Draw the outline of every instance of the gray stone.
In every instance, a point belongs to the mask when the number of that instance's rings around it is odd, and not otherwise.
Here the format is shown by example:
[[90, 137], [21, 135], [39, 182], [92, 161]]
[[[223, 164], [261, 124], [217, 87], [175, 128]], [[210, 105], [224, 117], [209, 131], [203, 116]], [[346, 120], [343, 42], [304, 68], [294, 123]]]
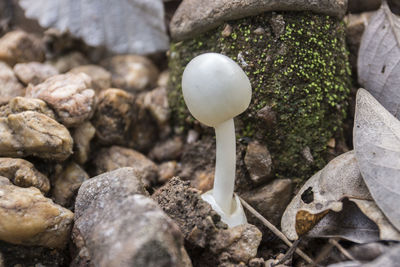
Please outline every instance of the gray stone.
[[140, 177], [145, 184], [148, 185], [155, 183], [157, 180], [158, 170], [157, 165], [141, 153], [136, 151], [132, 149], [116, 146], [112, 146], [108, 148], [103, 148], [97, 152], [95, 157], [92, 163], [94, 167], [95, 174], [99, 174], [111, 171], [120, 168], [125, 167], [129, 167], [133, 168]]
[[103, 90], [107, 89], [111, 87], [111, 73], [99, 66], [95, 65], [84, 65], [73, 68], [68, 72], [77, 74], [81, 72], [85, 73], [86, 74], [91, 78], [92, 82], [92, 86], [96, 93], [100, 93]]
[[45, 175], [41, 173], [35, 168], [33, 164], [23, 159], [11, 158], [0, 158], [0, 175], [7, 178], [14, 184], [21, 187], [28, 187], [32, 186], [37, 188], [45, 194], [50, 190], [50, 181]]
[[47, 63], [33, 62], [27, 63], [20, 63], [15, 65], [13, 69], [17, 77], [21, 81], [26, 85], [31, 84], [36, 85], [55, 75], [59, 74], [57, 69], [51, 65]]
[[83, 183], [79, 191], [76, 201], [75, 210], [76, 214], [74, 227], [72, 235], [73, 240], [79, 251], [71, 266], [161, 266], [168, 266], [187, 267], [192, 266], [183, 246], [183, 239], [178, 227], [152, 200], [142, 194], [147, 194], [137, 173], [131, 168], [123, 168], [93, 178]]
[[78, 125], [84, 121], [91, 118], [94, 112], [95, 99], [94, 98], [95, 94], [91, 87], [91, 78], [82, 72], [78, 74], [62, 74], [51, 77], [44, 82], [35, 86], [28, 85], [26, 92], [26, 97], [37, 98], [44, 100], [50, 107], [54, 109], [58, 119], [67, 127]]
[[282, 215], [290, 201], [292, 197], [292, 181], [289, 179], [277, 179], [269, 184], [253, 190], [244, 193], [240, 196], [262, 215], [272, 223], [275, 225], [279, 225], [281, 220]]
[[245, 157], [244, 156], [244, 161], [249, 174], [252, 181], [257, 184], [268, 182], [272, 177], [272, 160], [269, 152], [266, 146], [261, 144], [256, 141], [253, 141], [248, 144]]
[[300, 0], [247, 0], [241, 1], [219, 0], [205, 0], [200, 3], [195, 0], [183, 0], [171, 20], [170, 27], [172, 38], [176, 40], [181, 40], [189, 38], [218, 26], [227, 21], [260, 14], [264, 12], [273, 11], [308, 11], [341, 17], [345, 14], [347, 7], [347, 0], [322, 0], [318, 1]]
[[13, 71], [6, 63], [0, 61], [0, 105], [3, 104], [7, 103], [12, 98], [17, 96], [21, 96], [25, 94], [25, 89], [22, 85], [18, 80]]

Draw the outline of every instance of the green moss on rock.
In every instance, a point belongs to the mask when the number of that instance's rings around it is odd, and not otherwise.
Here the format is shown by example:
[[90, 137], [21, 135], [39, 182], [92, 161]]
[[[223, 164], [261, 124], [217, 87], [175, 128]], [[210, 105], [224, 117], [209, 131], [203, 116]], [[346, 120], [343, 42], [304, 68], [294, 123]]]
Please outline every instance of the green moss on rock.
[[[186, 130], [194, 120], [187, 111], [181, 92], [181, 79], [184, 68], [193, 57], [206, 52], [217, 52], [229, 56], [241, 65], [249, 77], [253, 88], [252, 102], [248, 110], [237, 119], [238, 137], [246, 137], [258, 140], [266, 144], [272, 156], [275, 170], [277, 176], [296, 178], [306, 178], [325, 165], [328, 153], [326, 148], [328, 140], [341, 131], [342, 122], [346, 115], [347, 101], [350, 90], [350, 71], [344, 37], [344, 26], [337, 18], [305, 12], [282, 12], [277, 14], [267, 13], [257, 16], [229, 22], [230, 30], [223, 25], [196, 38], [171, 44], [169, 65], [171, 74], [169, 100], [172, 111], [173, 124]], [[276, 113], [276, 121], [272, 126], [258, 117], [257, 112], [267, 105]], [[314, 161], [311, 163], [305, 159], [302, 152], [306, 147], [310, 148]]]

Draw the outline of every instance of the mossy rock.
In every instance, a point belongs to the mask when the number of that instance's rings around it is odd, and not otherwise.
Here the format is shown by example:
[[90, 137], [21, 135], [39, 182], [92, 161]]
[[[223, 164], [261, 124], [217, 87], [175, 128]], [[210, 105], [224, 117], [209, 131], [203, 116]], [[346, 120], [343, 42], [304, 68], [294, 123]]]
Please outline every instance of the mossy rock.
[[[339, 18], [308, 12], [270, 12], [259, 15], [229, 22], [192, 39], [172, 43], [169, 56], [170, 78], [169, 100], [174, 127], [185, 131], [193, 127], [194, 120], [188, 112], [181, 93], [181, 79], [184, 68], [191, 59], [200, 54], [207, 52], [217, 52], [229, 56], [239, 64], [248, 75], [253, 89], [252, 100], [249, 109], [235, 120], [237, 127], [237, 137], [255, 139], [266, 145], [271, 153], [276, 176], [302, 179], [307, 178], [325, 165], [329, 157], [327, 143], [332, 138], [340, 139], [343, 121], [346, 115], [351, 84], [347, 50], [345, 46], [345, 38], [344, 25]], [[313, 159], [304, 155], [304, 151], [311, 151]], [[265, 117], [259, 114], [266, 110], [271, 113]]]

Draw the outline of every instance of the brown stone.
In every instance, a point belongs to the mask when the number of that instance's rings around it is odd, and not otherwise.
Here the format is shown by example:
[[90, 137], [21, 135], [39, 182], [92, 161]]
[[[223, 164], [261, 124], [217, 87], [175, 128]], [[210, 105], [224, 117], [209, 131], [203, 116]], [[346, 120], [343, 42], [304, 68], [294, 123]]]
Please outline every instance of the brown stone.
[[82, 72], [86, 74], [91, 78], [92, 82], [92, 86], [94, 90], [95, 90], [97, 94], [101, 92], [103, 90], [107, 89], [111, 87], [111, 73], [99, 66], [95, 65], [82, 65], [84, 66], [79, 66], [72, 69], [68, 72], [77, 74], [81, 72]]
[[268, 181], [272, 178], [272, 160], [269, 152], [266, 146], [261, 144], [257, 141], [253, 141], [248, 144], [245, 157], [244, 156], [244, 161], [252, 181], [257, 184], [264, 183]]
[[12, 185], [7, 178], [2, 177], [0, 180], [0, 239], [10, 243], [17, 244], [41, 246], [56, 248], [64, 247], [68, 242], [70, 230], [72, 225], [73, 216], [72, 212], [54, 203], [49, 199], [44, 197], [40, 191], [34, 187], [26, 188], [22, 188]]
[[63, 73], [67, 72], [72, 69], [79, 66], [89, 64], [89, 62], [82, 53], [78, 52], [72, 52], [70, 53], [60, 57], [58, 57], [51, 61], [48, 62], [55, 67], [59, 72], [59, 73]]
[[77, 125], [88, 119], [90, 119], [94, 112], [95, 94], [91, 87], [91, 81], [90, 77], [83, 73], [77, 74], [62, 74], [51, 77], [44, 82], [35, 86], [28, 85], [26, 92], [27, 97], [43, 99], [57, 114], [57, 117], [64, 125], [68, 127]]
[[100, 94], [98, 98], [98, 103], [96, 111], [92, 120], [93, 125], [96, 129], [96, 135], [100, 142], [104, 144], [125, 144], [128, 142], [131, 125], [134, 119], [135, 111], [135, 99], [133, 95], [121, 89], [107, 89]]
[[157, 144], [149, 153], [149, 157], [159, 162], [171, 160], [175, 160], [179, 159], [182, 153], [183, 147], [183, 141], [181, 137], [177, 136], [174, 137], [166, 140], [162, 142]]
[[74, 142], [74, 159], [80, 164], [84, 164], [88, 160], [90, 152], [90, 143], [93, 138], [94, 138], [96, 131], [94, 127], [90, 122], [86, 121], [78, 126], [74, 129], [72, 135]]
[[26, 62], [33, 61], [43, 62], [45, 58], [45, 48], [43, 43], [35, 35], [27, 33], [23, 31], [18, 30], [9, 32], [3, 36], [0, 40], [0, 60], [4, 61], [8, 64], [12, 66], [18, 63], [22, 63]]
[[37, 170], [35, 168], [33, 164], [27, 161], [22, 159], [12, 158], [0, 158], [0, 175], [7, 178], [14, 184], [21, 187], [35, 187], [42, 191], [43, 193], [47, 193], [50, 189], [50, 183], [48, 178]]
[[98, 151], [92, 163], [95, 168], [95, 173], [96, 175], [114, 170], [119, 168], [126, 167], [130, 167], [134, 169], [146, 185], [154, 184], [157, 180], [158, 170], [157, 165], [145, 156], [142, 154], [132, 149], [117, 146], [113, 146], [108, 148], [104, 148]]
[[4, 105], [0, 107], [0, 115], [1, 117], [5, 117], [11, 114], [14, 114], [26, 111], [33, 111], [44, 114], [50, 118], [55, 119], [55, 115], [54, 113], [47, 105], [43, 100], [31, 98], [19, 97], [15, 97], [10, 100], [7, 105]]
[[162, 71], [158, 77], [157, 83], [157, 87], [167, 87], [169, 82], [169, 70], [166, 70]]
[[20, 63], [15, 65], [13, 69], [18, 79], [26, 85], [31, 84], [36, 85], [55, 75], [59, 74], [57, 69], [51, 65], [46, 63], [32, 62], [27, 63]]
[[67, 129], [62, 125], [44, 114], [33, 111], [26, 111], [16, 114], [11, 114], [6, 117], [0, 117], [0, 156], [17, 157], [22, 157], [31, 155], [46, 159], [62, 161], [69, 157], [72, 153], [73, 141]]
[[14, 97], [24, 95], [25, 93], [25, 89], [22, 85], [18, 80], [13, 71], [8, 65], [3, 62], [0, 62], [0, 105], [3, 104], [7, 103], [8, 101]]
[[74, 197], [82, 183], [89, 178], [88, 174], [77, 164], [72, 162], [65, 167], [60, 174], [56, 174], [53, 180], [52, 195], [56, 203], [63, 206], [69, 206], [73, 197]]
[[279, 226], [282, 215], [290, 201], [292, 197], [292, 181], [289, 179], [277, 179], [267, 185], [263, 186], [253, 190], [244, 193], [240, 196], [262, 215], [272, 223]]
[[158, 71], [154, 64], [150, 60], [145, 57], [137, 55], [118, 55], [104, 60], [101, 64], [112, 73], [112, 86], [117, 88], [121, 88], [130, 91], [139, 91], [147, 89], [154, 87], [157, 81]]
[[159, 127], [161, 128], [165, 126], [168, 122], [170, 116], [170, 112], [169, 108], [168, 101], [167, 91], [165, 87], [159, 87], [147, 93], [144, 98], [144, 107], [148, 109], [153, 117], [157, 122]]
[[160, 183], [164, 183], [166, 182], [176, 175], [177, 169], [177, 162], [175, 161], [168, 161], [163, 163], [158, 166], [158, 177], [159, 175], [158, 182]]

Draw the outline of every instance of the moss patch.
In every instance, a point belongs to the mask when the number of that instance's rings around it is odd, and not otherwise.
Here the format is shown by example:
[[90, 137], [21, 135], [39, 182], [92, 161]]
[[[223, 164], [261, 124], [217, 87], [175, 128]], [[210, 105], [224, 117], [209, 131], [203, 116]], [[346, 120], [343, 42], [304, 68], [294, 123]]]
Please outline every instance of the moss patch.
[[[266, 144], [272, 156], [275, 170], [278, 177], [307, 178], [326, 164], [327, 154], [326, 146], [329, 139], [341, 130], [342, 122], [346, 115], [347, 101], [350, 90], [350, 72], [344, 38], [344, 26], [337, 18], [305, 12], [298, 13], [282, 12], [277, 14], [267, 13], [257, 16], [229, 22], [231, 29], [227, 31], [223, 25], [196, 38], [171, 45], [169, 66], [171, 73], [169, 99], [172, 110], [173, 123], [183, 129], [187, 129], [194, 120], [187, 111], [181, 92], [181, 78], [184, 68], [193, 57], [206, 52], [217, 52], [227, 55], [240, 64], [249, 77], [253, 88], [252, 102], [248, 110], [237, 119], [238, 137], [243, 137], [256, 139]], [[276, 124], [269, 126], [257, 116], [257, 112], [268, 104], [276, 114]], [[314, 161], [313, 163], [307, 162], [302, 152], [306, 146], [310, 148]]]

